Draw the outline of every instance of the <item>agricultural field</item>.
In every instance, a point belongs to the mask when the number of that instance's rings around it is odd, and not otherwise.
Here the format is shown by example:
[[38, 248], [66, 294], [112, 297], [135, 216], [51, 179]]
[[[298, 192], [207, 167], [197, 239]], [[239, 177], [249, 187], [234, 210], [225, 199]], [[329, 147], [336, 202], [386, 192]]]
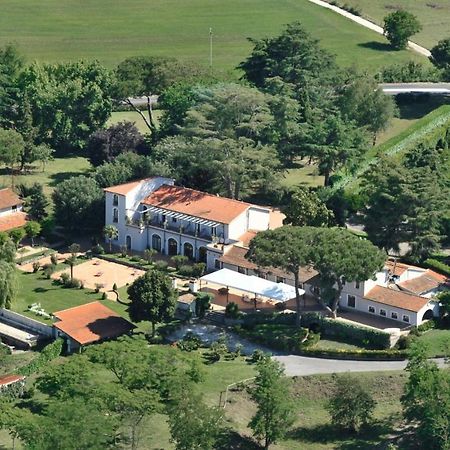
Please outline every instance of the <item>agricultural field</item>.
[[428, 48], [433, 47], [439, 40], [450, 37], [450, 2], [447, 0], [432, 0], [428, 1], [410, 0], [403, 0], [399, 1], [391, 0], [346, 0], [342, 2], [360, 9], [363, 16], [381, 25], [385, 16], [397, 9], [402, 9], [407, 10], [417, 16], [423, 27], [422, 31], [413, 37], [414, 41]]
[[32, 0], [3, 0], [0, 18], [0, 45], [14, 41], [29, 60], [48, 61], [64, 61], [82, 58], [97, 59], [111, 67], [127, 57], [138, 55], [158, 55], [171, 56], [207, 65], [209, 61], [209, 28], [213, 29], [213, 68], [226, 76], [249, 54], [251, 44], [247, 41], [248, 37], [258, 38], [279, 33], [283, 25], [298, 20], [302, 22], [307, 30], [322, 41], [323, 46], [338, 56], [338, 62], [342, 65], [358, 64], [362, 67], [373, 70], [387, 64], [404, 62], [411, 59], [427, 61], [426, 59], [408, 51], [391, 51], [384, 38], [332, 12], [304, 0], [180, 0], [120, 0], [113, 2], [102, 0], [86, 0], [82, 2], [67, 0], [51, 0], [37, 3]]

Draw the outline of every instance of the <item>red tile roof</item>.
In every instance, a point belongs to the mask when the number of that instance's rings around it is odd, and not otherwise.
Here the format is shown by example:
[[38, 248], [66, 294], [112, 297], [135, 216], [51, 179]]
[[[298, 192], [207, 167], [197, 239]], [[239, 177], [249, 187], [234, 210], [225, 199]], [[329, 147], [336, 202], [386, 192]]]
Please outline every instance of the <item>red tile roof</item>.
[[21, 205], [23, 203], [20, 199], [19, 197], [12, 189], [8, 188], [3, 188], [5, 189], [0, 189], [0, 209], [10, 208], [13, 206]]
[[418, 312], [422, 308], [431, 300], [429, 299], [385, 287], [380, 286], [376, 286], [365, 295], [365, 299], [374, 301], [375, 302], [395, 307], [414, 312]]
[[227, 224], [231, 222], [238, 216], [245, 211], [252, 205], [247, 203], [209, 194], [199, 191], [182, 187], [176, 186], [163, 185], [141, 202], [148, 205], [162, 208], [168, 210], [186, 214], [200, 218]]
[[104, 188], [104, 191], [121, 195], [126, 195], [132, 190], [137, 187], [141, 184], [152, 179], [152, 177], [150, 177], [150, 178], [138, 180], [110, 187]]
[[19, 381], [23, 381], [25, 378], [24, 376], [11, 374], [12, 375], [8, 375], [1, 377], [0, 378], [0, 386], [5, 386]]
[[447, 283], [450, 283], [450, 281], [446, 276], [442, 275], [428, 269], [424, 274], [418, 277], [398, 283], [398, 286], [409, 291], [419, 295], [438, 288], [440, 286]]
[[0, 232], [7, 231], [17, 228], [19, 228], [25, 225], [27, 220], [27, 215], [20, 211], [12, 212], [9, 214], [0, 217]]
[[52, 324], [81, 345], [87, 344], [106, 339], [114, 338], [126, 333], [133, 329], [134, 325], [98, 301], [56, 312], [52, 315], [61, 320]]
[[[263, 273], [268, 273], [288, 279], [293, 279], [293, 275], [277, 268], [272, 267], [270, 268], [261, 268], [259, 269], [257, 265], [245, 258], [245, 255], [249, 249], [235, 245], [233, 245], [226, 253], [219, 258], [220, 261], [227, 264], [243, 267], [252, 270], [259, 270]], [[317, 271], [310, 267], [302, 267], [299, 272], [299, 281], [302, 283], [309, 282], [318, 275]]]
[[391, 273], [393, 275], [400, 276], [406, 271], [409, 269], [420, 269], [420, 268], [410, 265], [398, 262], [399, 261], [396, 262], [390, 259], [391, 260], [386, 261], [385, 266]]

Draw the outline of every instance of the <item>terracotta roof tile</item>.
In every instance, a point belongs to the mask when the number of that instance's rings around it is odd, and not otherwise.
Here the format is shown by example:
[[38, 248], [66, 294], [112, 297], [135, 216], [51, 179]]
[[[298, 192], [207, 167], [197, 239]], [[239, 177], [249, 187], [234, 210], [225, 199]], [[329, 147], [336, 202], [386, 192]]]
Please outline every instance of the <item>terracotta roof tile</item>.
[[20, 199], [19, 197], [12, 189], [8, 188], [3, 188], [5, 189], [0, 189], [0, 209], [2, 209], [9, 208], [13, 206], [20, 205], [23, 203]]
[[0, 232], [7, 231], [17, 228], [19, 228], [25, 225], [27, 220], [27, 215], [20, 211], [16, 212], [13, 212], [10, 214], [0, 217]]
[[394, 262], [393, 260], [390, 260], [386, 261], [385, 266], [392, 274], [393, 275], [400, 276], [406, 271], [409, 269], [420, 269], [420, 268], [410, 265], [398, 262]]
[[[249, 249], [235, 245], [225, 254], [218, 258], [221, 262], [246, 268], [252, 270], [258, 270], [258, 266], [244, 257], [248, 250]], [[299, 273], [300, 283], [310, 282], [319, 273], [310, 267], [302, 267]], [[260, 268], [259, 270], [264, 273], [269, 272], [274, 275], [289, 279], [293, 278], [293, 275], [277, 268], [272, 267], [270, 268]]]
[[52, 324], [57, 328], [82, 345], [106, 339], [114, 338], [126, 333], [133, 329], [134, 325], [101, 303], [98, 301], [71, 308], [54, 313], [54, 316], [61, 320]]
[[427, 270], [424, 274], [418, 277], [398, 283], [399, 287], [419, 295], [427, 292], [431, 290], [435, 289], [444, 284], [450, 281], [446, 276], [437, 273], [430, 270]]
[[1, 377], [0, 378], [0, 386], [4, 386], [9, 384], [24, 380], [25, 378], [26, 377], [19, 375], [11, 374]]
[[150, 178], [138, 180], [110, 187], [104, 188], [104, 191], [121, 195], [126, 195], [132, 190], [137, 187], [141, 184], [152, 179], [151, 176]]
[[429, 299], [414, 295], [401, 291], [396, 290], [381, 286], [376, 286], [365, 295], [365, 299], [375, 301], [375, 302], [395, 307], [414, 312], [418, 312], [422, 308], [431, 300]]
[[238, 216], [245, 211], [252, 205], [247, 203], [213, 195], [187, 188], [177, 186], [163, 185], [141, 202], [147, 205], [158, 207], [175, 212], [187, 214], [192, 216], [227, 224], [231, 222]]

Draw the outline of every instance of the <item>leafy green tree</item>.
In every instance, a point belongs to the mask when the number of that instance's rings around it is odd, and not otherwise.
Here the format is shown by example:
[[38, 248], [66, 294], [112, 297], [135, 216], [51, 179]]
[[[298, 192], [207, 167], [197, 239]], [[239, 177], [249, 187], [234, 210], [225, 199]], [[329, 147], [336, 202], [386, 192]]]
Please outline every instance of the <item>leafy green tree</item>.
[[10, 236], [16, 246], [17, 247], [18, 247], [23, 239], [24, 239], [26, 235], [26, 231], [22, 228], [17, 228], [15, 229], [14, 229], [9, 232], [9, 236]]
[[36, 381], [36, 387], [43, 393], [61, 402], [62, 403], [71, 398], [85, 397], [87, 401], [91, 395], [95, 380], [91, 380], [90, 371], [93, 367], [84, 355], [78, 355], [67, 359], [63, 364], [49, 365], [40, 373]]
[[221, 424], [222, 418], [222, 412], [216, 407], [208, 407], [202, 399], [201, 395], [193, 391], [192, 387], [187, 386], [184, 394], [174, 399], [167, 407], [168, 418], [171, 435], [171, 439], [175, 446], [176, 450], [210, 450], [214, 449], [217, 440], [222, 430]]
[[14, 265], [4, 260], [0, 260], [0, 307], [10, 308], [17, 295], [18, 291], [18, 281], [16, 267], [15, 269]]
[[77, 229], [94, 229], [98, 227], [103, 220], [100, 213], [104, 208], [103, 204], [104, 198], [102, 189], [97, 184], [94, 179], [83, 176], [77, 176], [64, 181], [57, 186], [52, 195], [54, 206], [55, 218], [58, 223], [70, 230]]
[[11, 44], [8, 44], [0, 49], [0, 127], [10, 128], [13, 124], [16, 118], [15, 116], [16, 110], [18, 90], [17, 84], [17, 80], [24, 67], [24, 59], [19, 53], [16, 47]]
[[39, 222], [46, 218], [48, 216], [47, 207], [49, 206], [49, 202], [43, 191], [43, 185], [36, 183], [30, 188], [30, 194], [26, 201], [29, 216], [33, 219]]
[[361, 282], [371, 278], [378, 271], [383, 268], [386, 258], [386, 253], [380, 250], [367, 240], [362, 239], [345, 229], [337, 228], [322, 228], [317, 232], [313, 257], [313, 267], [319, 272], [321, 283], [321, 301], [326, 303], [325, 306], [335, 318], [344, 282]]
[[430, 68], [428, 64], [426, 66], [425, 64], [413, 61], [409, 61], [402, 64], [394, 64], [389, 66], [383, 67], [380, 73], [376, 75], [377, 82], [390, 83], [413, 82], [423, 82], [424, 80], [431, 81], [439, 81], [439, 75], [437, 70], [433, 67]]
[[350, 69], [346, 72], [344, 81], [338, 92], [339, 96], [337, 102], [340, 111], [343, 117], [346, 121], [353, 121], [360, 127], [367, 127], [373, 136], [373, 145], [375, 145], [377, 134], [382, 131], [387, 127], [397, 111], [396, 105], [392, 96], [387, 96], [378, 88], [376, 80], [371, 76], [365, 73], [358, 73], [354, 69]]
[[414, 427], [415, 435], [423, 448], [450, 449], [450, 375], [448, 370], [438, 368], [435, 362], [427, 359], [426, 348], [420, 343], [415, 343], [411, 349], [406, 370], [409, 374], [401, 400], [405, 418]]
[[257, 411], [250, 421], [249, 426], [253, 431], [254, 436], [262, 442], [262, 447], [266, 450], [272, 445], [284, 437], [294, 422], [295, 418], [294, 407], [288, 387], [287, 380], [284, 375], [284, 370], [278, 362], [268, 357], [264, 357], [257, 365], [257, 374], [254, 384], [250, 391], [251, 398], [257, 404]]
[[109, 243], [109, 248], [111, 254], [112, 252], [112, 241], [118, 238], [119, 232], [116, 226], [112, 225], [106, 225], [103, 230], [103, 234], [106, 239], [108, 239]]
[[[199, 69], [195, 66], [180, 62], [173, 58], [160, 57], [156, 56], [138, 56], [128, 58], [121, 62], [116, 69], [116, 88], [115, 97], [124, 100], [128, 105], [132, 109], [139, 114], [147, 126], [152, 135], [156, 134], [157, 130], [157, 126], [154, 116], [153, 105], [155, 101], [154, 96], [159, 94], [174, 84], [181, 81], [188, 82], [195, 79], [199, 73]], [[140, 96], [145, 96], [147, 100], [147, 116], [133, 103], [132, 98]]]
[[363, 130], [357, 127], [355, 123], [345, 121], [337, 111], [335, 114], [329, 115], [323, 120], [311, 125], [307, 142], [305, 146], [307, 150], [305, 153], [313, 158], [317, 163], [320, 171], [324, 176], [324, 185], [329, 187], [330, 181], [330, 177], [333, 172], [349, 163], [351, 161], [355, 161], [362, 153], [366, 143], [366, 136]]
[[124, 121], [113, 125], [106, 129], [97, 130], [90, 136], [86, 146], [88, 157], [92, 165], [96, 167], [106, 162], [111, 162], [120, 154], [126, 152], [142, 152], [146, 149], [144, 139], [133, 122]]
[[32, 246], [34, 246], [34, 238], [38, 236], [40, 234], [42, 226], [37, 222], [33, 221], [28, 221], [25, 226], [24, 229], [25, 232], [27, 237], [31, 239], [32, 243]]
[[25, 145], [22, 136], [18, 132], [14, 130], [10, 130], [0, 129], [0, 161], [10, 168], [12, 180], [13, 185], [15, 165], [19, 163]]
[[[51, 401], [45, 410], [44, 414], [36, 417], [37, 426], [33, 433], [29, 434], [25, 442], [31, 448], [38, 448], [42, 450], [48, 450], [61, 449], [70, 450], [101, 449], [113, 445], [119, 423], [113, 416], [98, 408], [96, 403], [80, 398], [71, 398], [64, 401]], [[80, 433], [80, 424], [83, 424], [83, 433]]]
[[65, 153], [81, 150], [92, 133], [103, 126], [110, 115], [112, 107], [111, 97], [112, 89], [112, 78], [110, 72], [97, 62], [80, 62], [61, 63], [53, 65], [47, 64], [42, 66], [36, 63], [29, 66], [21, 73], [18, 84], [21, 92], [27, 99], [30, 105], [33, 119], [33, 126], [37, 131], [37, 143], [47, 143], [53, 148]]
[[259, 143], [265, 143], [270, 142], [270, 129], [274, 120], [269, 107], [269, 97], [256, 89], [236, 84], [221, 84], [205, 88], [196, 92], [196, 104], [186, 112], [186, 116], [181, 131], [185, 136], [195, 136], [200, 138], [237, 139], [243, 137]]
[[259, 266], [267, 268], [276, 267], [281, 269], [293, 275], [296, 294], [296, 303], [297, 325], [300, 325], [301, 313], [301, 297], [299, 293], [300, 285], [299, 273], [302, 268], [309, 265], [312, 261], [315, 244], [316, 230], [311, 227], [304, 227], [284, 226], [274, 230], [270, 230], [259, 232], [250, 242], [249, 249], [246, 255], [247, 258]]
[[145, 274], [138, 278], [128, 287], [127, 292], [130, 300], [129, 313], [132, 320], [139, 321], [147, 320], [151, 322], [152, 328], [152, 336], [154, 336], [156, 324], [165, 320], [169, 320], [173, 317], [175, 310], [177, 297], [176, 292], [172, 287], [171, 278], [160, 271], [156, 270], [150, 270]]
[[381, 158], [366, 174], [365, 178], [362, 183], [362, 194], [367, 198], [366, 207], [364, 211], [364, 228], [371, 242], [388, 252], [392, 250], [398, 252], [400, 243], [406, 240], [405, 222], [408, 217], [408, 213], [409, 205], [407, 200], [405, 191], [408, 180], [408, 173], [403, 167], [387, 158]]
[[411, 36], [421, 31], [422, 27], [416, 16], [409, 12], [404, 10], [398, 10], [385, 16], [383, 29], [385, 35], [393, 47], [397, 49], [403, 49], [407, 47], [408, 41]]
[[440, 40], [431, 50], [430, 60], [437, 68], [442, 70], [445, 81], [450, 81], [450, 38]]
[[362, 385], [358, 378], [345, 375], [336, 377], [334, 391], [326, 407], [332, 419], [333, 424], [347, 431], [354, 432], [358, 432], [362, 426], [366, 425], [371, 421], [376, 403], [372, 397]]
[[157, 252], [156, 250], [151, 248], [148, 248], [144, 250], [144, 258], [147, 262], [149, 265], [152, 261], [153, 257]]
[[333, 219], [333, 212], [329, 210], [323, 201], [319, 197], [315, 191], [305, 188], [297, 188], [292, 194], [287, 205], [283, 210], [283, 212], [286, 216], [284, 223], [299, 226], [315, 226], [317, 227], [329, 225]]
[[0, 232], [0, 260], [5, 261], [8, 263], [14, 263], [16, 255], [17, 247], [7, 233], [3, 232]]

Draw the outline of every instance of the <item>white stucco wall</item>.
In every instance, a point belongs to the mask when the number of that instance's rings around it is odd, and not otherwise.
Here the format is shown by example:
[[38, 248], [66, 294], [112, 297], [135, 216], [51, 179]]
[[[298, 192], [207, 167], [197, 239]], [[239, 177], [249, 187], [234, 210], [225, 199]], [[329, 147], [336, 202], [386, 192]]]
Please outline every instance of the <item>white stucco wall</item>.
[[235, 240], [237, 241], [248, 229], [247, 211], [244, 211], [231, 222], [228, 226], [228, 239]]
[[0, 210], [0, 217], [7, 216], [11, 214], [14, 214], [15, 212], [22, 211], [22, 205], [17, 205], [16, 211], [15, 209], [14, 211], [12, 207], [1, 209]]
[[248, 210], [248, 222], [247, 229], [255, 230], [260, 231], [267, 230], [269, 227], [270, 215], [270, 210], [263, 208], [251, 206]]

